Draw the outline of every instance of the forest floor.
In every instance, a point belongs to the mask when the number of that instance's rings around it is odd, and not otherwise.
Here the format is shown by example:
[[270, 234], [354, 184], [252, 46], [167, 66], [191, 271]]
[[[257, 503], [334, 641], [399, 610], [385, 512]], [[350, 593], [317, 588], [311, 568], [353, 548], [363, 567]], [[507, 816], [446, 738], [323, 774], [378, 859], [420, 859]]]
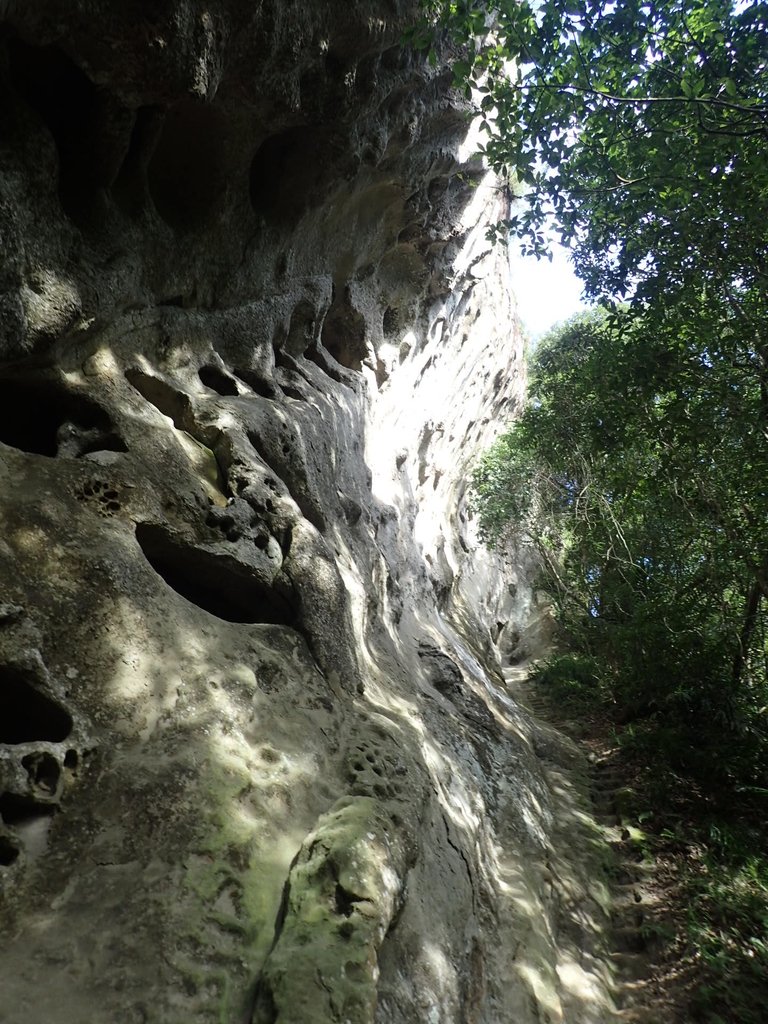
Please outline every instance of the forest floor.
[[588, 761], [593, 815], [613, 853], [607, 867], [613, 898], [610, 932], [606, 944], [615, 979], [614, 997], [619, 1010], [619, 1020], [628, 1024], [692, 1024], [699, 1021], [714, 1024], [744, 1024], [752, 1019], [734, 1015], [727, 1006], [709, 1004], [700, 955], [690, 940], [691, 902], [691, 878], [702, 870], [701, 855], [695, 843], [680, 842], [679, 836], [689, 831], [677, 816], [673, 827], [666, 815], [649, 809], [648, 768], [631, 762], [617, 742], [612, 722], [596, 713], [576, 712], [555, 699], [547, 690], [514, 670], [512, 688], [516, 697], [537, 719], [561, 731], [578, 745]]

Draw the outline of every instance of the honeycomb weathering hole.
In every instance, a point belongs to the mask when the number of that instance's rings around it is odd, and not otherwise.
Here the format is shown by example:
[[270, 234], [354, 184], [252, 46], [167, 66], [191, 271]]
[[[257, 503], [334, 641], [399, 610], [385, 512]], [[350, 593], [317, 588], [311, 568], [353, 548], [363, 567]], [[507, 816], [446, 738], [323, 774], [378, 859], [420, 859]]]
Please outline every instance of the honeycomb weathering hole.
[[85, 397], [71, 392], [51, 381], [37, 381], [9, 377], [0, 380], [0, 442], [29, 453], [51, 457], [60, 456], [78, 457], [99, 450], [127, 451], [126, 446], [117, 434], [109, 417], [100, 407]]
[[219, 199], [226, 188], [227, 172], [225, 152], [227, 137], [226, 121], [221, 111], [198, 100], [184, 100], [166, 114], [159, 140], [148, 166], [148, 183], [153, 202], [160, 215], [170, 225], [179, 230], [196, 228], [208, 220], [218, 205]]
[[217, 367], [211, 365], [207, 365], [200, 368], [198, 375], [202, 383], [207, 387], [215, 391], [222, 396], [237, 396], [239, 393], [237, 385], [234, 379]]
[[236, 561], [193, 546], [181, 545], [168, 535], [163, 527], [150, 524], [137, 524], [136, 538], [148, 563], [167, 585], [187, 601], [218, 618], [235, 623], [264, 623], [295, 626], [297, 618], [295, 610], [286, 598], [248, 572], [244, 565], [241, 569]]
[[253, 210], [269, 224], [295, 224], [305, 212], [319, 204], [328, 192], [346, 178], [354, 169], [350, 155], [351, 147], [346, 140], [324, 126], [303, 125], [289, 128], [266, 139], [255, 154], [250, 171], [250, 195]]
[[56, 808], [50, 804], [41, 804], [29, 797], [9, 793], [5, 793], [0, 796], [0, 814], [5, 825], [12, 826], [22, 825], [40, 818], [49, 817], [55, 812]]
[[36, 688], [31, 675], [17, 668], [6, 666], [0, 669], [0, 743], [17, 744], [32, 741], [62, 742], [73, 729], [73, 721], [69, 713], [56, 702]]
[[31, 782], [37, 789], [42, 790], [50, 794], [54, 794], [58, 786], [61, 770], [58, 762], [55, 757], [47, 752], [35, 752], [22, 757], [22, 765], [26, 770]]
[[10, 866], [16, 861], [19, 855], [19, 850], [6, 836], [0, 836], [0, 866]]
[[63, 51], [53, 46], [32, 46], [13, 38], [9, 47], [11, 77], [15, 87], [42, 118], [55, 142], [59, 160], [59, 193], [63, 208], [72, 216], [78, 215], [84, 202], [91, 198], [98, 188], [106, 184], [102, 155], [94, 151], [94, 142], [99, 124], [100, 97], [98, 88]]

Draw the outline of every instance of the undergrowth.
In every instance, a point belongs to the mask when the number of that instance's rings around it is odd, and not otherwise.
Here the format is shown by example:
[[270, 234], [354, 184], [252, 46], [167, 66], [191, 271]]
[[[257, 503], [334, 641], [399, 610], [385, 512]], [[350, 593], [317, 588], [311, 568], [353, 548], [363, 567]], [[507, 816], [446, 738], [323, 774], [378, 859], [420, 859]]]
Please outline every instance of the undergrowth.
[[688, 899], [686, 941], [700, 968], [701, 983], [693, 997], [691, 1011], [698, 1018], [710, 1024], [764, 1024], [768, 1005], [768, 861], [765, 829], [734, 824], [717, 820], [684, 837], [693, 849], [701, 849], [700, 858], [688, 861], [683, 878], [683, 890]]
[[550, 696], [558, 703], [569, 710], [577, 711], [591, 709], [595, 710], [604, 703], [604, 695], [600, 687], [600, 680], [596, 664], [589, 658], [575, 654], [563, 654], [541, 663], [534, 667], [531, 673], [531, 680], [547, 689]]
[[[689, 994], [689, 1019], [704, 1024], [765, 1024], [768, 1015], [768, 792], [760, 786], [746, 784], [717, 765], [717, 738], [712, 734], [697, 744], [694, 722], [686, 734], [685, 723], [641, 722], [616, 723], [610, 686], [601, 677], [596, 661], [580, 655], [564, 653], [536, 666], [531, 677], [564, 713], [590, 722], [592, 734], [607, 733], [631, 786], [622, 789], [622, 813], [642, 824], [651, 856], [674, 863], [678, 881], [675, 914], [678, 932], [674, 944], [677, 956], [692, 967], [696, 982]], [[723, 733], [719, 742], [724, 745], [733, 741], [731, 734]]]

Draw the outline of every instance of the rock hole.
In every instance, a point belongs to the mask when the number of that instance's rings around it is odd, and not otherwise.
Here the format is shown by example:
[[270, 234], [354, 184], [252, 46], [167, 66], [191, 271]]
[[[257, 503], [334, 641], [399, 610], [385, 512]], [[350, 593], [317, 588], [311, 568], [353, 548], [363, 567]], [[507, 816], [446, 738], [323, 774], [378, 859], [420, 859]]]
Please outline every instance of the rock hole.
[[73, 749], [66, 750], [64, 761], [64, 767], [70, 770], [74, 770], [77, 768], [79, 761], [77, 751]]
[[283, 351], [294, 357], [302, 356], [315, 340], [315, 327], [317, 316], [314, 306], [307, 299], [303, 299], [296, 306], [292, 312], [287, 337], [282, 346]]
[[289, 256], [287, 252], [281, 252], [276, 263], [276, 275], [279, 279], [285, 277], [288, 272], [290, 263]]
[[42, 805], [33, 799], [29, 797], [11, 793], [3, 793], [0, 797], [0, 814], [5, 825], [13, 827], [26, 824], [52, 815], [56, 809], [53, 805]]
[[222, 396], [237, 396], [239, 393], [236, 382], [232, 378], [217, 367], [211, 365], [207, 365], [200, 368], [198, 375], [201, 381], [204, 385]]
[[283, 385], [283, 392], [286, 397], [296, 400], [303, 401], [308, 401], [305, 395], [297, 389], [291, 386], [287, 386]]
[[384, 362], [377, 356], [376, 360], [375, 375], [377, 385], [380, 389], [389, 380], [390, 374]]
[[274, 399], [280, 395], [280, 390], [275, 383], [266, 379], [254, 371], [246, 369], [238, 368], [234, 371], [237, 377], [250, 387], [254, 392], [262, 397]]
[[315, 346], [307, 350], [306, 358], [317, 366], [327, 375], [338, 383], [344, 384], [348, 384], [343, 375], [334, 362], [328, 358], [323, 350]]
[[135, 111], [128, 144], [118, 173], [112, 186], [112, 193], [118, 205], [127, 216], [137, 218], [143, 213], [147, 205], [147, 167], [161, 133], [163, 124], [163, 113], [159, 108], [152, 106], [144, 106]]
[[350, 369], [358, 371], [362, 369], [362, 361], [367, 355], [365, 318], [353, 305], [350, 290], [346, 288], [341, 299], [337, 295], [325, 319], [322, 330], [322, 343], [326, 350], [342, 365]]
[[73, 726], [72, 718], [66, 710], [36, 688], [32, 674], [11, 666], [0, 667], [0, 743], [15, 744], [38, 740], [61, 743], [70, 733]]
[[198, 100], [184, 100], [168, 111], [147, 169], [147, 179], [150, 195], [159, 214], [170, 226], [178, 230], [193, 229], [205, 224], [212, 216], [227, 188], [225, 147], [226, 123], [221, 111]]
[[49, 752], [36, 752], [24, 756], [21, 761], [34, 787], [53, 795], [56, 791], [60, 776], [60, 769], [58, 761]]
[[19, 849], [5, 836], [0, 836], [0, 866], [10, 866], [16, 861], [19, 855]]
[[187, 396], [159, 378], [144, 372], [136, 368], [130, 368], [125, 371], [125, 377], [133, 388], [162, 414], [172, 419], [174, 425], [177, 429], [188, 430], [188, 421], [190, 409], [190, 404]]
[[354, 169], [352, 150], [344, 138], [324, 127], [303, 126], [290, 128], [265, 140], [254, 156], [250, 171], [250, 197], [253, 210], [269, 225], [294, 225], [308, 210], [320, 204], [331, 189]]
[[133, 119], [131, 112], [121, 107], [105, 89], [97, 87], [63, 51], [53, 46], [31, 46], [15, 38], [9, 44], [9, 61], [12, 80], [15, 87], [38, 113], [53, 137], [59, 160], [59, 196], [64, 211], [75, 220], [81, 219], [100, 189], [108, 187], [116, 176], [128, 147]]
[[162, 527], [149, 524], [137, 524], [136, 537], [144, 555], [152, 568], [173, 590], [186, 600], [212, 615], [227, 621], [239, 623], [266, 623], [295, 626], [297, 622], [296, 612], [287, 598], [255, 576], [248, 567], [199, 548], [179, 544], [170, 537]]
[[362, 984], [369, 980], [369, 975], [365, 968], [362, 964], [350, 961], [345, 964], [345, 977], [352, 982]]
[[355, 904], [357, 901], [354, 896], [337, 883], [335, 887], [334, 897], [336, 913], [347, 918], [351, 916], [355, 909]]
[[262, 977], [258, 982], [251, 998], [247, 1015], [243, 1019], [250, 1024], [276, 1024], [279, 1018], [279, 1010], [266, 980]]
[[100, 450], [127, 451], [126, 445], [117, 434], [109, 417], [99, 406], [82, 396], [70, 392], [50, 381], [33, 381], [10, 378], [0, 379], [0, 442], [28, 453], [52, 457], [79, 457]]
[[385, 311], [383, 317], [383, 333], [386, 335], [392, 335], [398, 330], [399, 322], [399, 310], [395, 307], [390, 306]]

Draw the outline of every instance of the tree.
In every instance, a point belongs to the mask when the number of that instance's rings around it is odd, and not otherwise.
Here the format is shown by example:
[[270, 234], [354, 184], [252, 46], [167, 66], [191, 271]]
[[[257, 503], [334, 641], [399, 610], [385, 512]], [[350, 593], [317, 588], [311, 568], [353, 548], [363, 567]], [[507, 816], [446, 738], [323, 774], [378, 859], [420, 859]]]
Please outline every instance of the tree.
[[531, 400], [522, 416], [480, 462], [473, 479], [481, 532], [493, 544], [509, 529], [526, 534], [539, 551], [543, 580], [571, 648], [596, 660], [608, 696], [623, 715], [639, 715], [675, 737], [675, 752], [694, 749], [678, 740], [694, 731], [697, 750], [707, 758], [713, 746], [720, 749], [724, 734], [738, 737], [723, 768], [768, 766], [765, 708], [768, 698], [764, 563], [759, 560], [768, 519], [768, 470], [762, 440], [751, 426], [760, 414], [762, 398], [754, 377], [735, 382], [733, 365], [719, 358], [702, 358], [698, 346], [685, 338], [639, 336], [643, 324], [624, 310], [611, 317], [599, 312], [574, 319], [543, 342], [532, 364]]
[[487, 133], [486, 152], [494, 168], [511, 170], [527, 188], [520, 210], [506, 225], [522, 234], [532, 252], [546, 252], [546, 222], [552, 218], [590, 295], [610, 300], [628, 296], [665, 305], [682, 290], [706, 288], [729, 300], [733, 293], [766, 288], [768, 268], [768, 160], [768, 9], [765, 4], [724, 0], [476, 0], [435, 0], [426, 6], [465, 55], [454, 64], [457, 82], [476, 93]]

